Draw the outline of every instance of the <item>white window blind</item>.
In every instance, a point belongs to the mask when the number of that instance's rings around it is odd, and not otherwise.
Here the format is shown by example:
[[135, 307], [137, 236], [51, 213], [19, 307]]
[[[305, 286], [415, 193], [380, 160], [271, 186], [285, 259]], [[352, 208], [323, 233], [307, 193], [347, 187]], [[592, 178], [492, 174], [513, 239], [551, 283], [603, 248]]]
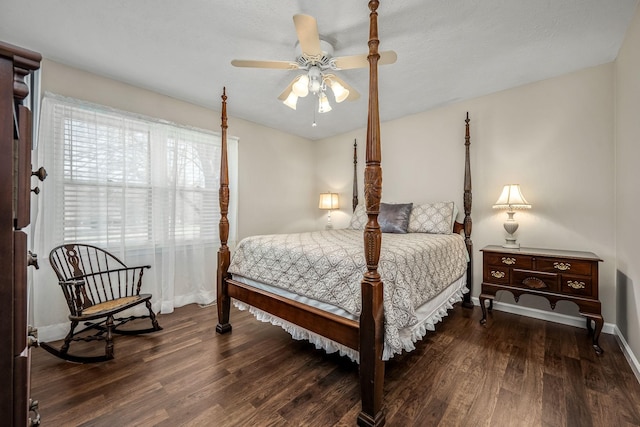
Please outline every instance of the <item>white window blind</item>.
[[218, 196], [221, 137], [212, 133], [127, 116], [120, 112], [82, 104], [74, 105], [54, 100], [55, 104], [51, 110], [56, 156], [61, 165], [63, 190], [61, 200], [62, 226], [60, 240], [64, 242], [88, 242], [101, 246], [119, 245], [124, 241], [128, 247], [154, 245], [173, 240], [181, 242], [213, 242], [217, 237], [217, 224], [220, 217]]

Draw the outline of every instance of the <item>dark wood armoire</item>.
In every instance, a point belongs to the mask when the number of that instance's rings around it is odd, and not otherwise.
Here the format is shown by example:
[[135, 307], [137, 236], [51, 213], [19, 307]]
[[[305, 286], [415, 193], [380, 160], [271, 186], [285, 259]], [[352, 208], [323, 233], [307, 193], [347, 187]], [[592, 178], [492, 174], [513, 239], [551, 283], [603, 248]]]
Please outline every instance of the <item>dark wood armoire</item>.
[[0, 424], [7, 426], [39, 425], [37, 402], [30, 397], [30, 346], [37, 344], [37, 338], [27, 323], [27, 267], [37, 265], [37, 257], [28, 251], [27, 234], [23, 231], [30, 224], [30, 199], [32, 192], [32, 174], [42, 179], [46, 176], [45, 169], [32, 173], [31, 157], [33, 128], [32, 111], [23, 103], [30, 90], [24, 79], [40, 67], [41, 56], [34, 52], [8, 44], [0, 42], [0, 276]]

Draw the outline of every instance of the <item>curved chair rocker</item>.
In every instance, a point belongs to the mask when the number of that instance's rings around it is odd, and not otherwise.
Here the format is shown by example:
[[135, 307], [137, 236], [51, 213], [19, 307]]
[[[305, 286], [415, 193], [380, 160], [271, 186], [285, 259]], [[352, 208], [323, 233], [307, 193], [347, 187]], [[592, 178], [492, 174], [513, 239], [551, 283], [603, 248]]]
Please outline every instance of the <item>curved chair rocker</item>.
[[[151, 306], [151, 294], [140, 294], [143, 272], [148, 266], [128, 267], [116, 257], [103, 249], [91, 245], [74, 243], [59, 246], [50, 251], [49, 260], [57, 276], [70, 311], [71, 327], [60, 350], [47, 343], [39, 343], [45, 350], [65, 360], [83, 363], [99, 362], [114, 358], [113, 333], [133, 335], [161, 330]], [[100, 340], [105, 341], [105, 354], [97, 356], [84, 356], [69, 354], [69, 347], [72, 341], [93, 341]], [[118, 329], [123, 325], [133, 319], [150, 318], [153, 327], [147, 329], [129, 330]], [[116, 314], [142, 303], [146, 305], [149, 315], [114, 318]], [[98, 329], [95, 334], [78, 336], [89, 329]], [[75, 329], [80, 322], [84, 322], [85, 328], [79, 331]]]

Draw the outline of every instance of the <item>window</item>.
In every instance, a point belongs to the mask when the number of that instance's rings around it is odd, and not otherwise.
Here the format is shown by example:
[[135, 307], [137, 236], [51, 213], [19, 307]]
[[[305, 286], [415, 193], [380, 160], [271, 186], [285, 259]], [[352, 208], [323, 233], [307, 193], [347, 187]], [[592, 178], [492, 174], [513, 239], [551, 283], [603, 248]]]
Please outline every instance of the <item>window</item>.
[[118, 245], [124, 241], [128, 247], [154, 245], [169, 241], [187, 243], [196, 241], [213, 242], [217, 237], [220, 216], [218, 199], [221, 138], [216, 134], [134, 116], [122, 112], [80, 103], [73, 105], [68, 100], [52, 99], [53, 142], [60, 168], [62, 185], [60, 209], [62, 223], [60, 241], [88, 242], [100, 246]]
[[[50, 176], [40, 185], [42, 191], [33, 201], [37, 213], [33, 234], [35, 252], [47, 254], [54, 247], [64, 242], [77, 241], [103, 247], [132, 265], [150, 265], [143, 282], [143, 291], [153, 294], [152, 303], [156, 312], [169, 313], [176, 306], [192, 303], [209, 304], [216, 298], [216, 253], [220, 245], [218, 225], [220, 214], [218, 197], [221, 139], [217, 133], [187, 127], [46, 93], [42, 103], [36, 164], [46, 168]], [[56, 281], [51, 268], [41, 268], [34, 276], [34, 312], [43, 317], [41, 324], [64, 322], [68, 313], [64, 304], [55, 305], [51, 302], [60, 300], [59, 290], [49, 286]], [[230, 203], [229, 208], [229, 245], [233, 248], [236, 239], [238, 148], [237, 138], [228, 137]]]

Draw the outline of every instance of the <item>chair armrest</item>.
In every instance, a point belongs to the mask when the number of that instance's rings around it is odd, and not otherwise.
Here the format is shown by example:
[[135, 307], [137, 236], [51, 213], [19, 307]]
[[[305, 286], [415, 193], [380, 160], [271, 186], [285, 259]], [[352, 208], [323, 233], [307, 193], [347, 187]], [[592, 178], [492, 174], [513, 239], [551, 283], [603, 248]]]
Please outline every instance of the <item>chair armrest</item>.
[[148, 264], [134, 267], [123, 267], [107, 270], [99, 271], [75, 277], [69, 280], [85, 281], [86, 289], [83, 286], [82, 297], [82, 307], [86, 308], [95, 304], [120, 297], [127, 296], [139, 295], [143, 277], [144, 269], [151, 268]]
[[79, 276], [77, 276], [69, 280], [83, 280], [88, 279], [93, 277], [107, 274], [112, 273], [117, 273], [130, 271], [141, 270], [141, 271], [146, 268], [151, 268], [151, 265], [143, 265], [141, 266], [115, 268], [117, 269], [104, 270]]
[[85, 307], [86, 301], [91, 301], [86, 297], [85, 284], [85, 279], [75, 278], [64, 281], [60, 281], [59, 283], [62, 287], [69, 308], [72, 315], [78, 316], [82, 314], [82, 312]]

